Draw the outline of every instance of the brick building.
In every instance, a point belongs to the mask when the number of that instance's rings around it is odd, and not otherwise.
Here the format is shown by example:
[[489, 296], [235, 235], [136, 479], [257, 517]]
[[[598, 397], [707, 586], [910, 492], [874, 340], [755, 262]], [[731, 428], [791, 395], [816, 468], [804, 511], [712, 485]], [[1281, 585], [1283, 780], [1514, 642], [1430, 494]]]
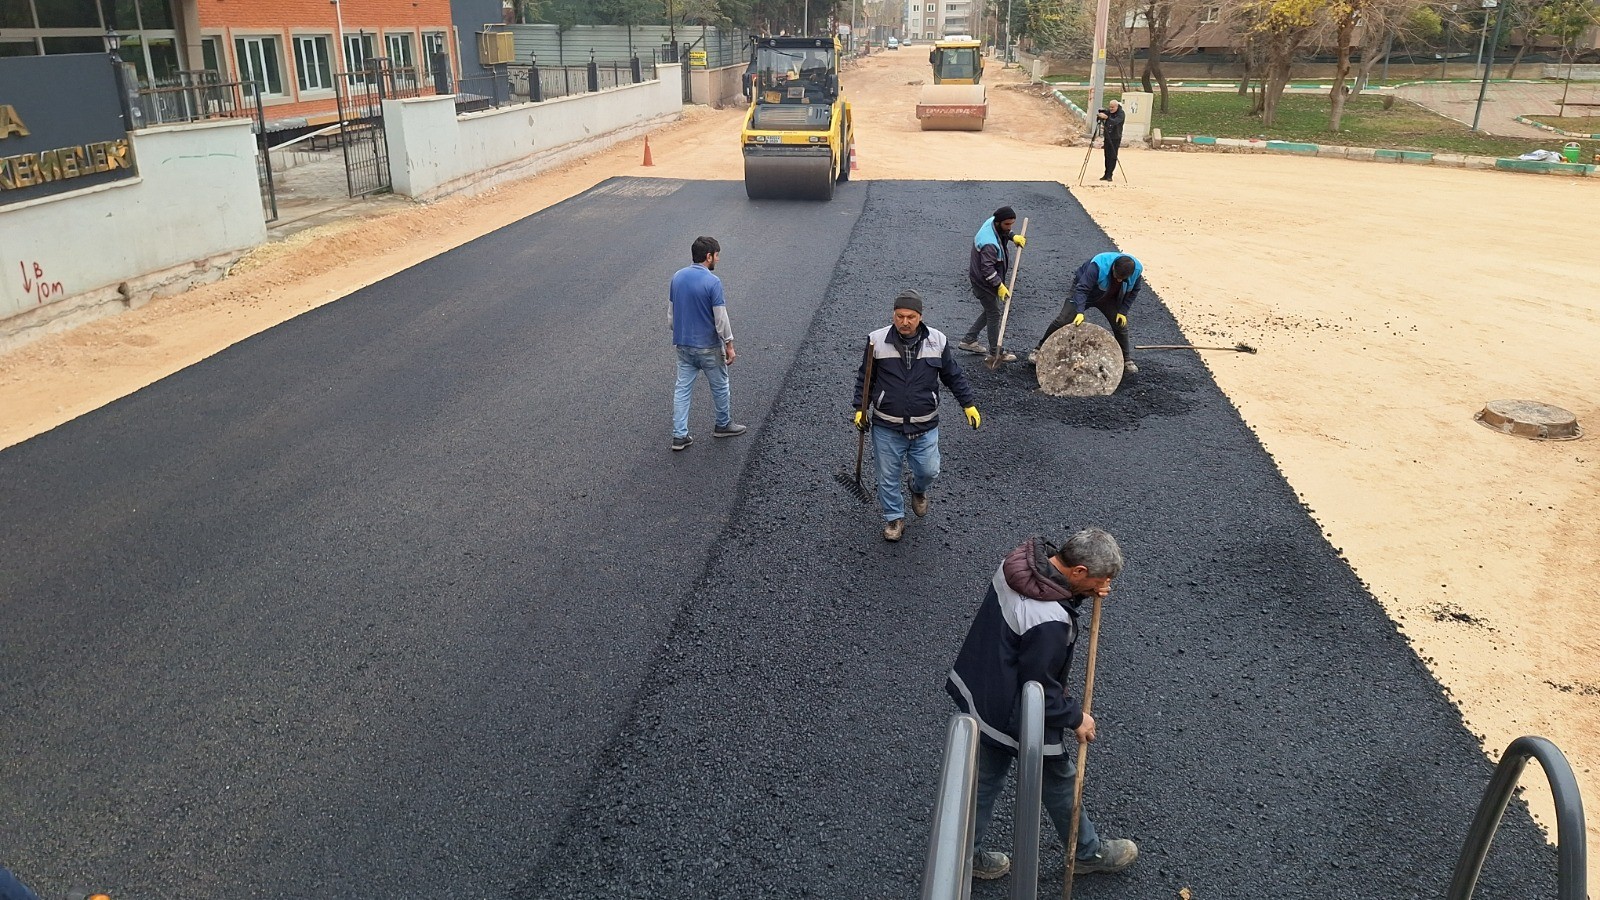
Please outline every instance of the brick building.
[[262, 83], [266, 118], [275, 124], [317, 124], [336, 119], [333, 75], [340, 71], [359, 71], [366, 60], [385, 56], [395, 66], [415, 67], [424, 86], [431, 82], [428, 61], [433, 53], [448, 53], [452, 77], [482, 73], [476, 57], [476, 33], [485, 24], [502, 22], [502, 0], [0, 0], [0, 56], [105, 52], [107, 31], [120, 35], [120, 53], [143, 86], [169, 83], [181, 73], [207, 69], [220, 73], [224, 81], [253, 80]]

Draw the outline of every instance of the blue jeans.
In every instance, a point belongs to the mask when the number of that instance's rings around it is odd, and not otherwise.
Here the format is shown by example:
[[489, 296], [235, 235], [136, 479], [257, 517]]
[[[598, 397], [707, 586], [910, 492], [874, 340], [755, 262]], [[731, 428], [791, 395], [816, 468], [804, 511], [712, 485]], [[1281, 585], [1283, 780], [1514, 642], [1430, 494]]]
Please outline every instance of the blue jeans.
[[871, 427], [874, 456], [877, 469], [877, 493], [885, 522], [906, 518], [902, 491], [902, 470], [908, 462], [912, 473], [911, 490], [918, 494], [924, 493], [941, 472], [937, 428], [913, 438], [908, 437], [897, 429], [875, 425]]
[[0, 867], [0, 900], [39, 900], [38, 895], [21, 883], [4, 867]]
[[[973, 854], [980, 849], [989, 827], [995, 803], [1003, 789], [1014, 758], [1010, 752], [980, 741], [977, 756], [977, 802]], [[1041, 797], [1043, 806], [1064, 844], [1070, 833], [1076, 767], [1072, 758], [1065, 753], [1055, 757], [1045, 757], [1043, 763]], [[1079, 825], [1076, 854], [1079, 859], [1092, 858], [1099, 850], [1099, 840], [1095, 827], [1083, 810], [1078, 809]], [[1070, 751], [1074, 738], [1069, 730], [1067, 734]]]
[[673, 437], [683, 437], [689, 434], [688, 422], [693, 385], [699, 373], [704, 372], [713, 399], [716, 427], [722, 428], [732, 424], [731, 397], [727, 367], [722, 348], [703, 348], [675, 345], [677, 357], [677, 373], [674, 397]]

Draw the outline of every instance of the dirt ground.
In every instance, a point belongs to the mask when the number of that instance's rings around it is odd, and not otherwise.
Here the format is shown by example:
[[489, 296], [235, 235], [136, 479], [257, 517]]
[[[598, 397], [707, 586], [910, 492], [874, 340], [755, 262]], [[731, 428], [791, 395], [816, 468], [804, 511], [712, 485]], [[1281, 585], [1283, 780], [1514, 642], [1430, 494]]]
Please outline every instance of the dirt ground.
[[[1142, 258], [1149, 278], [1195, 343], [1256, 346], [1260, 354], [1204, 353], [1213, 374], [1325, 530], [1437, 676], [1493, 759], [1519, 734], [1545, 734], [1565, 750], [1593, 807], [1600, 793], [1600, 619], [1586, 607], [1600, 592], [1600, 452], [1593, 438], [1546, 444], [1502, 435], [1475, 424], [1472, 415], [1493, 399], [1535, 399], [1570, 409], [1594, 434], [1600, 427], [1600, 358], [1591, 349], [1600, 330], [1600, 275], [1587, 222], [1600, 198], [1596, 180], [1286, 157], [1128, 150], [1123, 157], [1131, 182], [1072, 189], [1120, 247]], [[0, 356], [0, 448], [26, 439], [206, 357], [223, 347], [618, 175], [739, 179], [738, 110], [699, 109], [651, 138], [655, 167], [642, 168], [637, 141], [479, 198], [451, 200], [313, 230], [256, 250], [222, 281]], [[858, 178], [1075, 181], [1085, 151], [1069, 146], [1075, 128], [1060, 109], [1019, 84], [1017, 73], [990, 72], [991, 124], [983, 133], [920, 133], [911, 110], [927, 57], [914, 48], [871, 58], [843, 75], [858, 118]], [[1542, 823], [1554, 825], [1542, 777], [1530, 770], [1528, 797]], [[1062, 286], [1020, 286], [1018, 302], [1058, 303]], [[1048, 224], [1035, 221], [1030, 252], [1081, 252], [1050, 249]], [[1361, 723], [1329, 722], [1351, 734], [1351, 752], [1360, 752]], [[1591, 817], [1590, 842], [1600, 846], [1600, 816]]]

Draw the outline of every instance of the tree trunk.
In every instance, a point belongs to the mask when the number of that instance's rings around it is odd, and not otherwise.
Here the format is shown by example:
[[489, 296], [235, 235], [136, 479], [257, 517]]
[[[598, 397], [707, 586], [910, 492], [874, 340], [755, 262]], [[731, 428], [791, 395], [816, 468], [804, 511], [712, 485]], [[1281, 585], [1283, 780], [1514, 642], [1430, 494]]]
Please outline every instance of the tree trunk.
[[1331, 109], [1329, 129], [1336, 134], [1340, 129], [1347, 93], [1346, 83], [1351, 67], [1349, 42], [1355, 26], [1355, 17], [1353, 15], [1344, 18], [1339, 24], [1336, 34], [1338, 57], [1335, 77], [1330, 93]]
[[1268, 70], [1262, 105], [1262, 127], [1270, 127], [1274, 124], [1278, 102], [1290, 79], [1293, 54], [1291, 52], [1269, 62]]
[[1147, 93], [1153, 93], [1153, 85], [1151, 80], [1152, 70], [1152, 56], [1148, 55], [1142, 68], [1140, 77], [1142, 88]]
[[[1509, 71], [1506, 77], [1509, 79], [1514, 79], [1519, 64], [1527, 48], [1528, 40], [1525, 39], [1519, 46], [1511, 64]], [[1493, 48], [1490, 48], [1486, 55], [1491, 67], [1492, 69]]]
[[1242, 61], [1242, 73], [1237, 92], [1239, 96], [1246, 96], [1249, 91], [1251, 80], [1251, 69], [1249, 57], [1245, 55]]
[[1160, 53], [1155, 53], [1153, 59], [1152, 70], [1158, 85], [1160, 94], [1159, 111], [1164, 114], [1168, 112], [1169, 94], [1168, 81], [1161, 67]]

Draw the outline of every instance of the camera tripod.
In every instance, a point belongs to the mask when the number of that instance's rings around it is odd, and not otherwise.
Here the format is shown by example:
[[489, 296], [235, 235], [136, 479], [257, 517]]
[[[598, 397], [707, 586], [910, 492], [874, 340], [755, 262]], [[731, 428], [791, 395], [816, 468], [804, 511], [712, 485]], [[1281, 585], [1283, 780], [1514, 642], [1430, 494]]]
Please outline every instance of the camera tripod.
[[[1097, 117], [1094, 123], [1091, 134], [1090, 140], [1083, 163], [1080, 168], [1078, 179], [1079, 186], [1083, 186], [1083, 181], [1094, 147], [1094, 140], [1100, 133], [1100, 121]], [[1116, 163], [1118, 171], [1122, 174], [1125, 184], [1128, 183], [1128, 177], [1121, 161], [1120, 152]]]

